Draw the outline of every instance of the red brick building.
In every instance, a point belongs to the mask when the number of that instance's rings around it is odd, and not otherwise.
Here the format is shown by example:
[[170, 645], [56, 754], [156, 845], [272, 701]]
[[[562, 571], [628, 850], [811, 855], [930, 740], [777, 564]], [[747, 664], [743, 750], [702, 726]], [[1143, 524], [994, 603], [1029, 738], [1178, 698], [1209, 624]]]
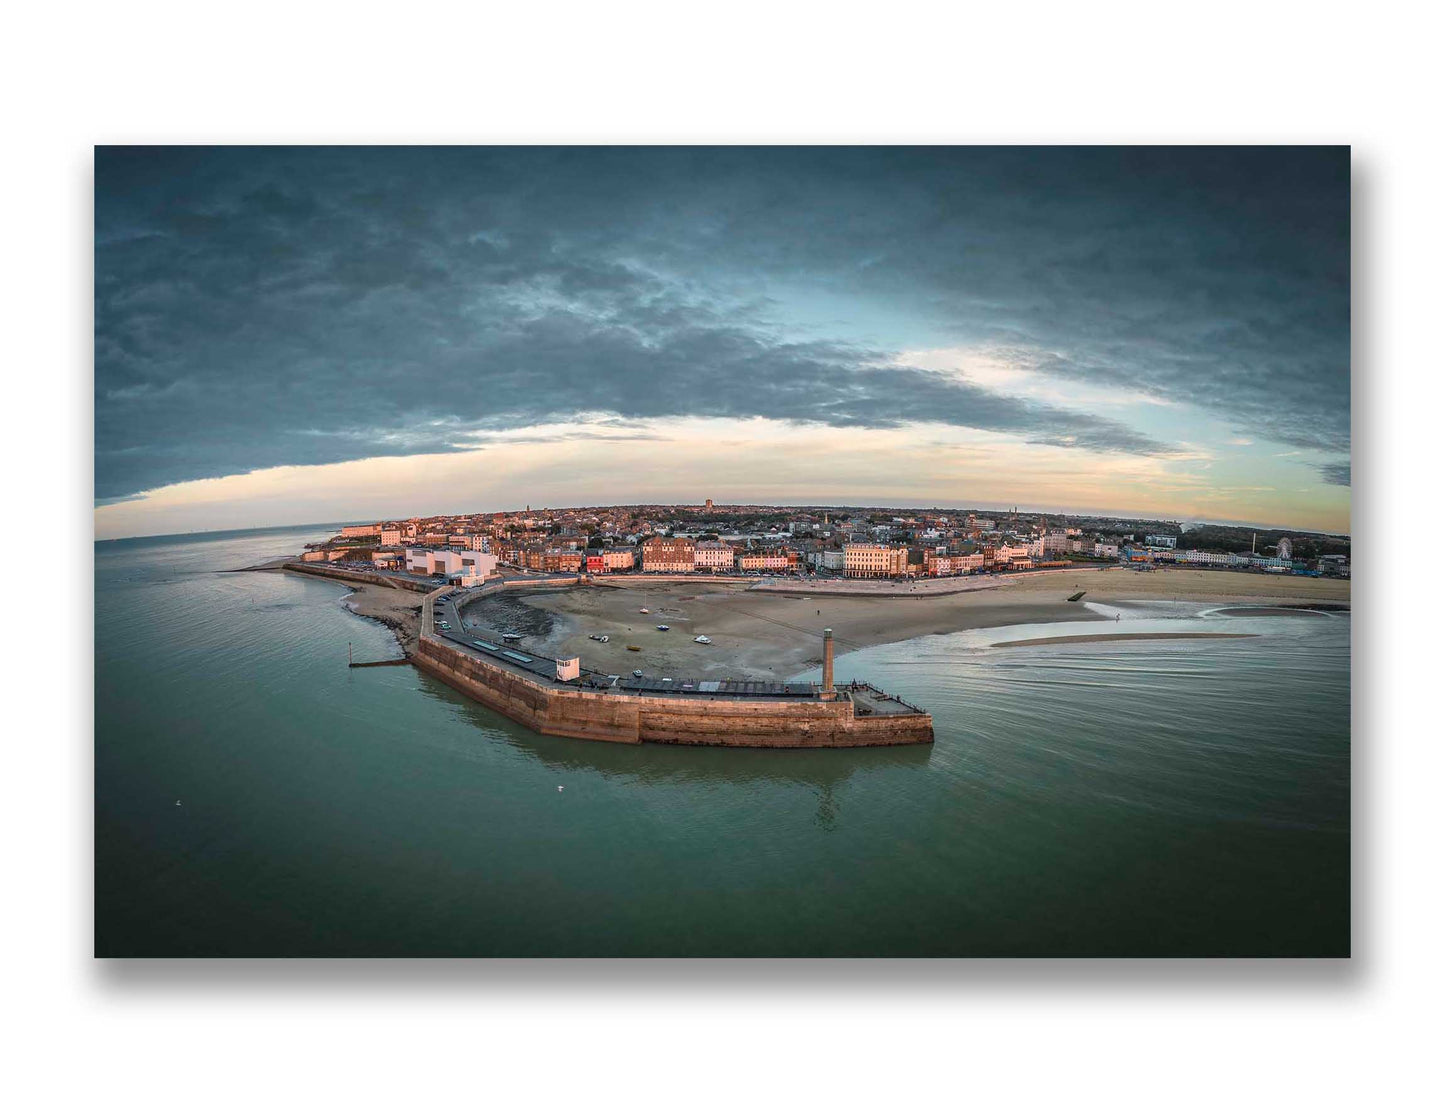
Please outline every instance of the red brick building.
[[695, 542], [687, 538], [675, 538], [653, 537], [643, 543], [643, 571], [648, 572], [693, 572], [695, 568]]

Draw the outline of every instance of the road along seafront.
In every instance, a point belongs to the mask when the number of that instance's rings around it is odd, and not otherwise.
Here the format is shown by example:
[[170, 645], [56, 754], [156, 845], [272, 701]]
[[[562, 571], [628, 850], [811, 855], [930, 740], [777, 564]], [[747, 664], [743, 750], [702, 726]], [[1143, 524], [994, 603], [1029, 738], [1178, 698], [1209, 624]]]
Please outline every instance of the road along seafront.
[[[867, 683], [834, 686], [832, 675], [833, 643], [830, 630], [823, 631], [824, 666], [821, 683], [670, 679], [622, 678], [582, 670], [578, 661], [541, 656], [461, 628], [460, 606], [482, 595], [483, 587], [464, 592], [447, 587], [423, 597], [418, 646], [412, 662], [420, 669], [497, 712], [542, 734], [616, 743], [662, 743], [716, 746], [794, 748], [858, 747], [931, 743], [934, 737], [931, 715]], [[444, 597], [454, 606], [455, 628], [440, 630], [434, 604]]]

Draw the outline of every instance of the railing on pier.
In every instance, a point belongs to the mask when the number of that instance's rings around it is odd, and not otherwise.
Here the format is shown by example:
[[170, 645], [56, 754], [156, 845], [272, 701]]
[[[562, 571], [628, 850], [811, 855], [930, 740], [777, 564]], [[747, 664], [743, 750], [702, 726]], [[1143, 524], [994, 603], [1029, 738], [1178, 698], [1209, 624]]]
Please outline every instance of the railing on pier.
[[924, 713], [924, 710], [895, 694], [891, 694], [868, 682], [855, 680], [846, 684], [840, 684], [834, 689], [845, 689], [850, 692], [867, 691], [882, 700], [895, 702], [905, 708], [918, 713]]

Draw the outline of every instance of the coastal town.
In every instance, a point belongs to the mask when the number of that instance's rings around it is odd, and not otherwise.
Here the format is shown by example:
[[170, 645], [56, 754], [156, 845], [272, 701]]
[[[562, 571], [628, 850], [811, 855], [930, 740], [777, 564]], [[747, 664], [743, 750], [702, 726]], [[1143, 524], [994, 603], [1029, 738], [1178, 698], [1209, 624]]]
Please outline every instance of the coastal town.
[[[833, 657], [874, 645], [981, 628], [1052, 626], [993, 646], [1128, 639], [1164, 641], [1202, 632], [1216, 642], [1250, 635], [1197, 626], [1093, 631], [1081, 623], [1120, 620], [1128, 603], [1196, 601], [1220, 607], [1271, 605], [1314, 611], [1348, 609], [1349, 539], [1297, 532], [1007, 511], [722, 505], [574, 507], [409, 518], [344, 525], [297, 556], [268, 565], [345, 583], [349, 610], [392, 628], [404, 657], [347, 659], [363, 667], [407, 662], [537, 732], [589, 739], [805, 747], [931, 741], [930, 714], [875, 686], [833, 683]], [[728, 723], [701, 720], [727, 703]]]
[[749, 576], [788, 575], [827, 579], [903, 580], [1021, 572], [1116, 563], [1144, 570], [1165, 566], [1349, 578], [1349, 537], [1146, 519], [1125, 519], [1006, 511], [720, 505], [709, 499], [697, 506], [618, 506], [551, 508], [410, 518], [344, 525], [329, 541], [306, 547], [302, 561], [451, 580], [462, 586], [475, 585], [500, 572], [595, 576], [623, 574]]

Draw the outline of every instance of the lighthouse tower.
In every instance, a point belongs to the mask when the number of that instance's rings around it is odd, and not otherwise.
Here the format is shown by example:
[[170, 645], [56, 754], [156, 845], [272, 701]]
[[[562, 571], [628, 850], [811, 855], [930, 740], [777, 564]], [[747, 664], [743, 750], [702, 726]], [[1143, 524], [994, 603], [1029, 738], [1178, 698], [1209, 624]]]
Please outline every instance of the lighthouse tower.
[[834, 647], [833, 636], [831, 628], [826, 628], [823, 633], [824, 639], [823, 668], [822, 676], [821, 697], [825, 700], [833, 700], [835, 696], [833, 681]]

